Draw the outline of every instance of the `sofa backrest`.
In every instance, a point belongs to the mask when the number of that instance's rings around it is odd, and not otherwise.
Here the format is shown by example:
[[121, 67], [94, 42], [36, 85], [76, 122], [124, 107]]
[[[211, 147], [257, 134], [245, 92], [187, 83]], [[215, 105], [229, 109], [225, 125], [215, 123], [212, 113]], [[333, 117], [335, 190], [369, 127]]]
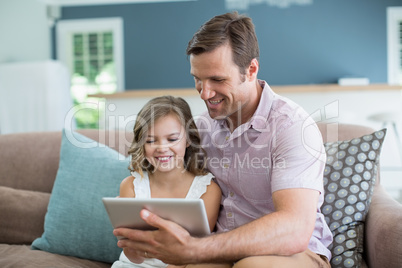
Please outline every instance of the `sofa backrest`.
[[324, 142], [329, 142], [349, 140], [374, 132], [375, 130], [369, 127], [365, 126], [356, 125], [350, 124], [328, 123], [323, 123], [319, 122], [317, 124], [321, 132]]
[[[61, 132], [31, 132], [27, 133], [20, 133], [0, 135], [0, 186], [10, 187], [16, 189], [36, 191], [48, 193], [51, 192], [58, 168], [61, 140]], [[93, 129], [88, 129], [77, 131], [126, 155], [132, 140], [132, 133], [123, 131], [101, 131]]]
[[[61, 139], [61, 132], [35, 132], [33, 133], [23, 133], [0, 135], [0, 186], [4, 186], [11, 187], [15, 189], [30, 190], [50, 193], [57, 173], [59, 159]], [[77, 131], [89, 137], [116, 150], [120, 153], [126, 155], [133, 138], [133, 133], [130, 131], [109, 131], [90, 129], [86, 129]], [[347, 140], [367, 134], [372, 133], [374, 130], [369, 127], [335, 123], [317, 123], [322, 134], [324, 142], [342, 140]]]
[[61, 132], [38, 132], [34, 133], [23, 133], [0, 135], [0, 186], [6, 186], [16, 189], [37, 191], [50, 193], [51, 191], [58, 167], [61, 138]]

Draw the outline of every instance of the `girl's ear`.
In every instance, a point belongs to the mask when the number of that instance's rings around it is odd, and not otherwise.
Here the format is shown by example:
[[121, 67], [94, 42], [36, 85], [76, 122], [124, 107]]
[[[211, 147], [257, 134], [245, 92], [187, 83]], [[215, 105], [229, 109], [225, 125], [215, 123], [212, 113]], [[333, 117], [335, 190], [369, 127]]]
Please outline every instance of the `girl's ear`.
[[190, 144], [188, 141], [186, 144], [186, 148], [187, 148], [191, 145]]

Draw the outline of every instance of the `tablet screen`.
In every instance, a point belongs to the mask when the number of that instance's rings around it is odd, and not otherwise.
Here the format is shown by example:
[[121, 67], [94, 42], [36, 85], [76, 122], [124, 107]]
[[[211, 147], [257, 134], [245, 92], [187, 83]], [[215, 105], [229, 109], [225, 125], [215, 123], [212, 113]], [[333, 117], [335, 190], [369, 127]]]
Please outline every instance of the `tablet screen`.
[[210, 230], [207, 216], [203, 200], [199, 199], [169, 198], [154, 198], [150, 199], [128, 198], [122, 198], [104, 197], [102, 200], [111, 222], [114, 228], [124, 227], [145, 230], [154, 230], [155, 228], [149, 225], [141, 219], [140, 212], [142, 209], [146, 209], [162, 218], [175, 222], [187, 230], [192, 236], [203, 236], [210, 234]]

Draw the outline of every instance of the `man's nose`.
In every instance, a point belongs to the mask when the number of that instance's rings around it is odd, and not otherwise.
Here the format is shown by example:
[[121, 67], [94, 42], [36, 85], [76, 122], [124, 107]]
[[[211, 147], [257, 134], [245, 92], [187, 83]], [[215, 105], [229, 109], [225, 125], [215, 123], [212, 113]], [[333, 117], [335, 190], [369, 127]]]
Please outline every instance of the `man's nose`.
[[213, 97], [214, 96], [214, 92], [208, 82], [205, 82], [201, 84], [201, 88], [200, 93], [201, 99], [206, 100], [207, 100]]

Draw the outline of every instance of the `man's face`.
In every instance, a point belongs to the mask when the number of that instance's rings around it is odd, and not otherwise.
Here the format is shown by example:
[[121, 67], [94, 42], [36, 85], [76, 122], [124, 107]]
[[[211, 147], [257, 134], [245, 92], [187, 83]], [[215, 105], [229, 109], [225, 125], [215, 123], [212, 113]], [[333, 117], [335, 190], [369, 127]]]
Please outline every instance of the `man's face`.
[[251, 85], [247, 70], [245, 75], [241, 74], [238, 66], [233, 62], [232, 51], [230, 45], [226, 44], [217, 48], [210, 52], [205, 52], [198, 55], [190, 55], [191, 72], [195, 81], [195, 86], [201, 97], [205, 102], [210, 116], [215, 119], [220, 119], [228, 117], [236, 122], [240, 118], [247, 115], [242, 113], [249, 113], [247, 105], [250, 100], [250, 95]]

